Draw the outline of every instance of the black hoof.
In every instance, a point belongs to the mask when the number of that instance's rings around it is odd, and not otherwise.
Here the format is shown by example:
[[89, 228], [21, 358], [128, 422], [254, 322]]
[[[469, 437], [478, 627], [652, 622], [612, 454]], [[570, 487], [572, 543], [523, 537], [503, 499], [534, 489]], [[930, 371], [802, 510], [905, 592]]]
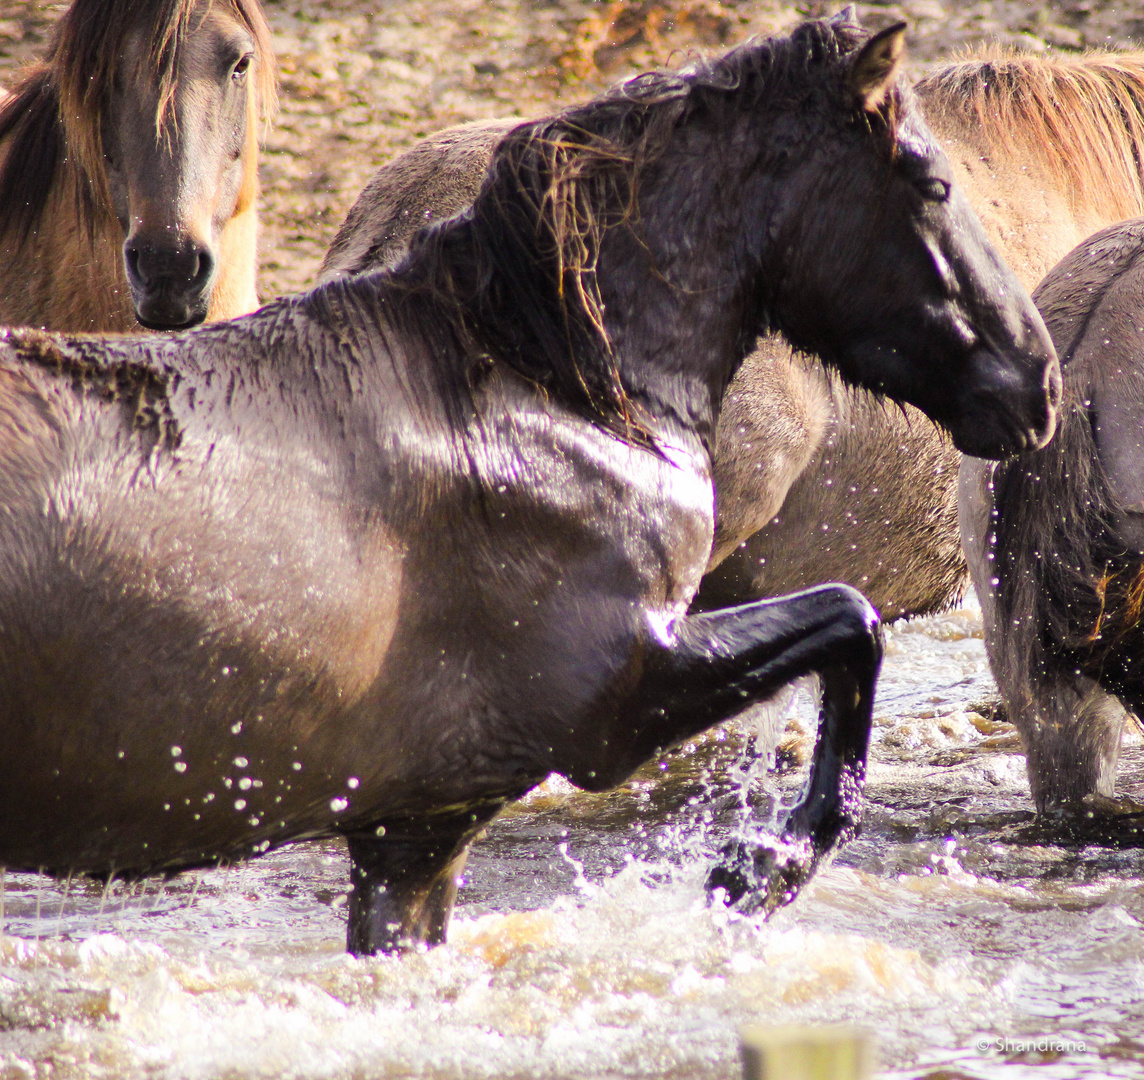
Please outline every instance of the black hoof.
[[721, 889], [724, 904], [746, 914], [762, 913], [766, 918], [792, 901], [812, 875], [816, 861], [809, 843], [805, 841], [785, 841], [776, 838], [770, 846], [748, 844], [742, 841], [733, 841], [720, 850], [721, 861], [709, 872], [706, 888], [710, 900]]

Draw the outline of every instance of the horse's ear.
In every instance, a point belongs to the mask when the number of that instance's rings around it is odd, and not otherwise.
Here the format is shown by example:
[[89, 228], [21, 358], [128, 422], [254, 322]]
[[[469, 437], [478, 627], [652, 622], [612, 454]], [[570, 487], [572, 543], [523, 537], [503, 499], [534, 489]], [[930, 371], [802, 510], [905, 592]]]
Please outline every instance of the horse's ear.
[[857, 25], [858, 21], [857, 8], [853, 3], [845, 7], [829, 19], [830, 23], [840, 26]]
[[867, 112], [874, 112], [883, 105], [901, 70], [905, 49], [906, 22], [899, 22], [875, 34], [859, 51], [852, 62], [850, 77], [850, 83], [858, 104]]

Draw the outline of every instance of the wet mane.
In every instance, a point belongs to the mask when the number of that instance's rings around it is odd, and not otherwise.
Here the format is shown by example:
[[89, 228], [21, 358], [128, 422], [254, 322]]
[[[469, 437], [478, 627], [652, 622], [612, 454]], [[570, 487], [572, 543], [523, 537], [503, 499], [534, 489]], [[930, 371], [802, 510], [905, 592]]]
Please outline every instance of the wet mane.
[[[454, 346], [435, 353], [430, 366], [439, 396], [455, 421], [471, 413], [471, 393], [494, 356], [592, 422], [644, 444], [653, 441], [638, 406], [629, 398], [605, 325], [597, 267], [605, 232], [624, 223], [636, 224], [640, 172], [662, 155], [675, 131], [694, 112], [713, 128], [780, 96], [784, 102], [799, 100], [807, 86], [824, 87], [848, 105], [845, 58], [869, 37], [855, 26], [832, 21], [805, 22], [787, 38], [752, 41], [716, 59], [698, 62], [676, 72], [652, 72], [630, 80], [593, 102], [511, 130], [498, 145], [480, 194], [464, 215], [418, 232], [394, 283], [409, 300], [399, 306], [412, 313], [418, 296], [433, 297], [415, 337], [440, 341], [442, 311], [451, 324]], [[316, 312], [353, 290], [351, 281], [334, 281], [311, 297]], [[899, 101], [895, 92], [884, 107], [891, 139]], [[744, 356], [754, 339], [743, 343]]]
[[916, 88], [931, 120], [940, 115], [979, 127], [989, 144], [1019, 160], [1035, 160], [1080, 206], [1092, 208], [1109, 221], [1144, 214], [1144, 181], [1140, 169], [1144, 158], [1144, 53], [1092, 53], [1088, 55], [1039, 57], [992, 48], [956, 61], [921, 81]]
[[[200, 0], [75, 0], [55, 27], [46, 59], [29, 67], [0, 111], [0, 141], [8, 140], [7, 154], [0, 170], [0, 207], [6, 208], [6, 220], [0, 222], [0, 239], [8, 238], [21, 245], [35, 229], [64, 161], [74, 167], [76, 204], [89, 233], [98, 219], [113, 215], [104, 167], [101, 116], [117, 74], [130, 79], [157, 72], [159, 89], [155, 129], [161, 131], [174, 93], [179, 51], [188, 33], [193, 32]], [[273, 110], [276, 94], [276, 76], [270, 30], [257, 0], [210, 0], [223, 4], [252, 35], [258, 60], [255, 97], [261, 117]], [[128, 35], [140, 26], [148, 38], [136, 72], [117, 72], [116, 63]]]

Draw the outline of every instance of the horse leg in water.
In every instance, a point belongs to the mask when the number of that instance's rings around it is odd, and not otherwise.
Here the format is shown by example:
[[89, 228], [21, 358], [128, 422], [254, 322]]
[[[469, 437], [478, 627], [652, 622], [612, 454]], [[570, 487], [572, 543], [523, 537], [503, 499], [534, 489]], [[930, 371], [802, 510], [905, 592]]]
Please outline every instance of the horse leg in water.
[[502, 800], [454, 813], [404, 818], [381, 823], [363, 832], [347, 832], [351, 872], [347, 950], [356, 955], [395, 951], [421, 943], [432, 945], [444, 943], [449, 919], [456, 897], [459, 877], [467, 859], [469, 844], [503, 805]]
[[[769, 913], [793, 898], [823, 857], [858, 831], [875, 684], [882, 657], [877, 615], [861, 594], [846, 586], [825, 586], [793, 596], [680, 618], [669, 641], [650, 644], [637, 685], [616, 707], [613, 734], [603, 743], [604, 761], [590, 750], [568, 773], [573, 781], [594, 791], [613, 786], [658, 752], [710, 728], [804, 674], [818, 673], [823, 686], [820, 727], [806, 797], [790, 812], [778, 841], [763, 840], [754, 848], [740, 842], [728, 854], [728, 862], [713, 871], [709, 887], [726, 889], [728, 901]], [[359, 955], [442, 942], [469, 842], [515, 791], [500, 799], [444, 814], [381, 823], [380, 827], [348, 833], [353, 883], [349, 912], [348, 950]]]
[[854, 837], [860, 826], [866, 761], [876, 680], [881, 664], [882, 648], [877, 614], [861, 594], [847, 586], [831, 584], [786, 597], [683, 618], [675, 644], [652, 658], [632, 704], [639, 708], [637, 743], [642, 760], [670, 744], [692, 736], [740, 712], [746, 703], [763, 700], [794, 679], [812, 673], [819, 674], [822, 690], [819, 730], [805, 796], [786, 818], [777, 845], [769, 839], [753, 845], [740, 841], [728, 846], [708, 879], [708, 890], [724, 889], [727, 903], [768, 914], [792, 900], [820, 863], [838, 844]]

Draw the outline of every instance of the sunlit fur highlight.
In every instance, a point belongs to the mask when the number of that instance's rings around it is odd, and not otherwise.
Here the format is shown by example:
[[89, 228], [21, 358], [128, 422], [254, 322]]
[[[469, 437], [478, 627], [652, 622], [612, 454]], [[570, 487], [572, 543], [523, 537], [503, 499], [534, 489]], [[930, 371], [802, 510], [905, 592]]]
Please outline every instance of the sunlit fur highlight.
[[1144, 52], [1036, 56], [991, 47], [952, 63], [920, 82], [917, 89], [930, 120], [944, 115], [968, 119], [980, 128], [985, 142], [1005, 155], [1038, 163], [1068, 197], [1074, 210], [1085, 209], [1110, 222], [1144, 213], [1144, 180], [1140, 174], [1144, 154]]

